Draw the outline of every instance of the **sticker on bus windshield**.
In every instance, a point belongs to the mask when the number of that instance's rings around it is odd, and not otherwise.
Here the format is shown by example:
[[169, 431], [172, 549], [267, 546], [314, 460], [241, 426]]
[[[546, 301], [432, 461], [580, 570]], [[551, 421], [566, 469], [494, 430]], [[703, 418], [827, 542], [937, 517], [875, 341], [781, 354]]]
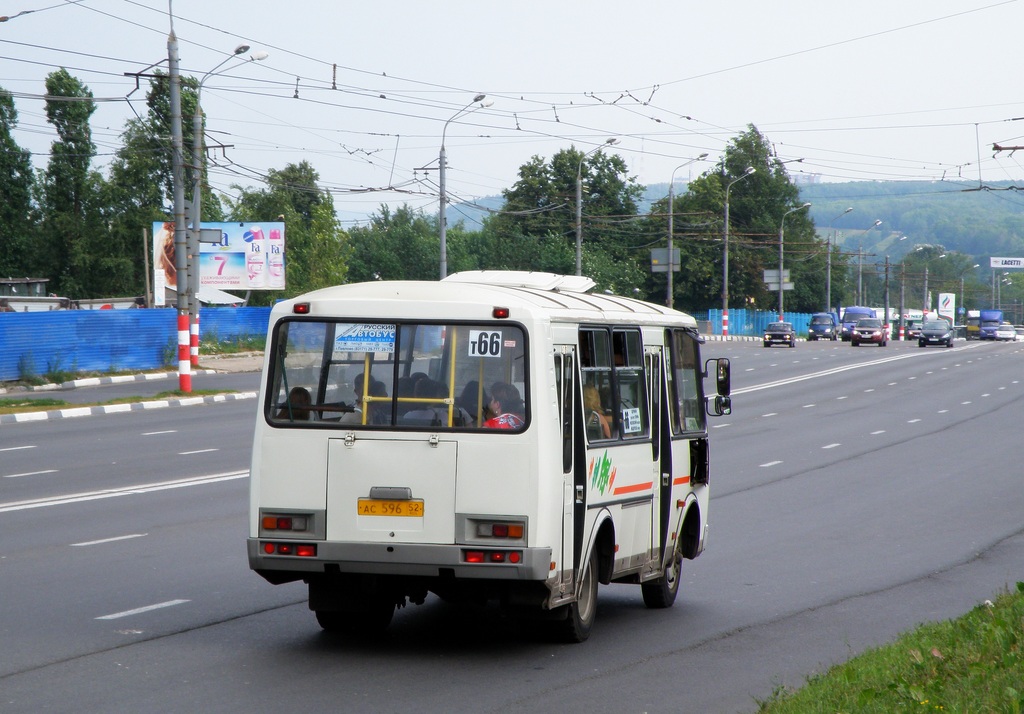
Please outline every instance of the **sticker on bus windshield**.
[[364, 352], [391, 353], [395, 352], [396, 326], [392, 324], [352, 324], [339, 327], [339, 331], [335, 338], [334, 347], [334, 352]]
[[[503, 341], [501, 330], [469, 330], [468, 351], [468, 356], [473, 357], [483, 357], [494, 358], [501, 357], [503, 345], [508, 346], [507, 341]], [[514, 348], [514, 341], [512, 345]]]

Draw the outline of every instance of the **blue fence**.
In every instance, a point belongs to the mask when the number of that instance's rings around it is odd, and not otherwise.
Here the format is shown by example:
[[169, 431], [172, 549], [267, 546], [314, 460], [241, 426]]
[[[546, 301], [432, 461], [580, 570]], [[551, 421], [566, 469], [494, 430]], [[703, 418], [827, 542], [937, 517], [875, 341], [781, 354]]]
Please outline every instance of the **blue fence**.
[[[0, 313], [0, 381], [10, 381], [54, 371], [82, 371], [147, 370], [177, 364], [177, 311], [173, 309], [117, 309], [6, 313]], [[265, 335], [269, 321], [270, 307], [244, 307], [240, 308], [202, 308], [200, 315], [201, 336], [214, 336], [224, 341], [240, 337]]]
[[[778, 315], [777, 311], [752, 310], [744, 309], [729, 309], [729, 334], [737, 336], [760, 336], [769, 323], [777, 321]], [[804, 313], [784, 312], [785, 321], [791, 323], [798, 336], [806, 337], [812, 313]], [[716, 334], [722, 334], [722, 310], [708, 310], [707, 319], [711, 325], [711, 333]]]

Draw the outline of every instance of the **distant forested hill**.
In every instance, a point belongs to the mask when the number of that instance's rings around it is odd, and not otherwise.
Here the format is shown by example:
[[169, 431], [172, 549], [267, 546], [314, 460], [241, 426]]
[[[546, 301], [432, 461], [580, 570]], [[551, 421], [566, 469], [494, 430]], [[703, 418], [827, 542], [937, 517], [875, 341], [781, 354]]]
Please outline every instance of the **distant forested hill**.
[[[963, 181], [925, 182], [855, 182], [800, 185], [801, 199], [812, 203], [810, 213], [823, 240], [834, 228], [838, 244], [849, 250], [864, 249], [871, 262], [884, 260], [886, 254], [895, 262], [917, 245], [930, 244], [984, 259], [992, 256], [1024, 257], [1024, 186], [1005, 181], [988, 183], [979, 191], [977, 183]], [[449, 221], [463, 220], [468, 230], [478, 230], [485, 212], [468, 205], [455, 205], [450, 210]], [[667, 196], [668, 183], [648, 185], [639, 203], [640, 213], [647, 214], [652, 203]], [[500, 196], [476, 200], [476, 205], [499, 211], [503, 202]], [[877, 219], [882, 221], [878, 228], [866, 232]], [[677, 195], [686, 191], [682, 184], [676, 184]], [[853, 212], [843, 215], [847, 207], [853, 207]]]

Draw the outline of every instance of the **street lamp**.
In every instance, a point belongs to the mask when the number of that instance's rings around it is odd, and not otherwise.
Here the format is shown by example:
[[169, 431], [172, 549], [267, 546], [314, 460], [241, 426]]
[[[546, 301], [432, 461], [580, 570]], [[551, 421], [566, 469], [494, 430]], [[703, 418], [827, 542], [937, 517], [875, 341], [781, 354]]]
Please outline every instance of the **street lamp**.
[[673, 202], [674, 182], [675, 172], [695, 162], [703, 160], [708, 157], [708, 153], [702, 153], [701, 155], [682, 164], [673, 169], [669, 186], [668, 201], [668, 271], [667, 285], [666, 304], [671, 310], [674, 305], [674, 272], [675, 268], [674, 251], [674, 226], [673, 222], [674, 208]]
[[784, 265], [784, 227], [786, 217], [790, 214], [810, 207], [812, 204], [808, 202], [798, 207], [793, 208], [785, 212], [782, 217], [780, 224], [778, 245], [779, 251], [779, 274], [778, 278], [779, 282], [778, 295], [778, 313], [780, 322], [784, 321], [784, 310], [783, 306], [784, 292], [784, 283], [783, 279]]
[[862, 233], [860, 237], [861, 241], [858, 251], [859, 262], [858, 263], [858, 281], [857, 304], [861, 305], [863, 300], [862, 285], [863, 261], [863, 239], [869, 231], [881, 225], [882, 221], [878, 218], [869, 228]]
[[456, 119], [484, 107], [490, 106], [492, 102], [486, 100], [486, 94], [477, 94], [472, 100], [459, 110], [449, 119], [445, 123], [443, 127], [439, 157], [439, 188], [440, 192], [439, 215], [440, 259], [440, 279], [444, 279], [447, 275], [447, 244], [446, 205], [447, 201], [446, 190], [446, 159], [445, 138], [448, 125]]
[[[201, 106], [201, 93], [205, 81], [216, 74], [218, 70], [230, 61], [249, 51], [249, 45], [240, 44], [233, 50], [232, 54], [206, 73], [198, 83], [196, 91], [196, 106], [193, 118], [193, 172], [192, 229], [188, 236], [188, 257], [187, 268], [189, 297], [188, 298], [190, 345], [190, 361], [193, 366], [198, 365], [199, 353], [199, 306], [197, 296], [200, 277], [199, 273], [201, 220], [201, 191], [203, 171], [205, 163], [202, 151], [203, 129], [203, 114]], [[260, 61], [269, 57], [268, 53], [261, 51], [253, 53], [248, 61]]]
[[583, 154], [578, 165], [576, 181], [576, 207], [575, 220], [576, 248], [576, 268], [575, 273], [578, 277], [582, 274], [582, 164], [588, 156], [608, 146], [612, 146], [619, 143], [618, 138], [607, 138], [603, 144], [598, 146]]
[[826, 311], [831, 312], [831, 247], [837, 236], [834, 228], [834, 224], [838, 219], [854, 210], [852, 206], [846, 209], [840, 214], [833, 218], [830, 223], [830, 234], [826, 241], [827, 247], [826, 293]]
[[754, 167], [748, 166], [742, 175], [734, 179], [727, 184], [725, 194], [723, 235], [724, 241], [723, 270], [723, 279], [722, 298], [723, 302], [722, 331], [723, 336], [728, 336], [728, 252], [729, 230], [729, 199], [730, 191], [733, 185], [756, 172]]

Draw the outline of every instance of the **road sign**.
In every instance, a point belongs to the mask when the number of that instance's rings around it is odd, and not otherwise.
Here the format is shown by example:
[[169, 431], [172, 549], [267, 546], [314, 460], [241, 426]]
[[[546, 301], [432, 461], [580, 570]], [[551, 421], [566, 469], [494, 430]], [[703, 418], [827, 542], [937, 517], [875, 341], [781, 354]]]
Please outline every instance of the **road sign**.
[[[663, 249], [651, 249], [650, 253], [651, 259], [651, 269], [652, 273], [665, 272], [669, 272], [669, 261], [668, 248]], [[674, 273], [680, 271], [680, 253], [679, 249], [673, 249], [673, 259], [672, 269]]]

